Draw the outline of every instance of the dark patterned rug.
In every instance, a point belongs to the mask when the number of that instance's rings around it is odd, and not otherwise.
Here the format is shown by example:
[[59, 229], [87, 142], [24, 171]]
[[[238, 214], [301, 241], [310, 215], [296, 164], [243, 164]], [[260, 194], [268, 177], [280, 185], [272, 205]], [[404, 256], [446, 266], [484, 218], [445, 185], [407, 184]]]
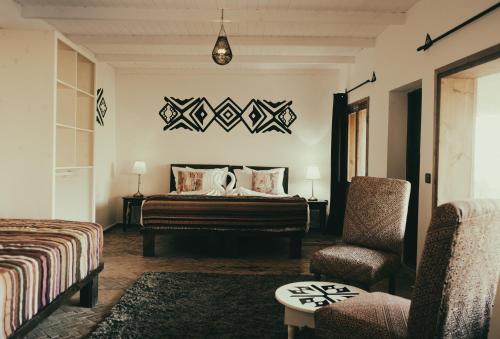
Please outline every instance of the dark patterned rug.
[[[89, 337], [92, 338], [287, 338], [287, 331], [283, 323], [284, 307], [275, 300], [274, 293], [279, 286], [296, 281], [312, 280], [310, 276], [302, 275], [250, 275], [191, 273], [149, 272], [143, 274], [112, 309], [110, 314]], [[306, 338], [312, 336], [311, 331], [302, 331], [298, 337]]]

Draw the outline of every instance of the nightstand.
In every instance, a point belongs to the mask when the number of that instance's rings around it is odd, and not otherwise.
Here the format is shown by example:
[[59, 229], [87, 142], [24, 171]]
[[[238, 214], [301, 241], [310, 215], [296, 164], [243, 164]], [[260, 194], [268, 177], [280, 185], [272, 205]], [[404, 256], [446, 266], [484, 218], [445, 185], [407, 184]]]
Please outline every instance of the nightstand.
[[[328, 200], [324, 200], [312, 201], [308, 200], [307, 202], [309, 206], [309, 211], [310, 225], [311, 229], [318, 229], [324, 233], [325, 233], [326, 229], [326, 208], [328, 204]], [[314, 218], [316, 214], [318, 216]], [[313, 221], [317, 221], [316, 223]]]
[[132, 214], [131, 211], [133, 206], [142, 206], [142, 202], [146, 199], [147, 199], [147, 196], [138, 197], [132, 196], [124, 196], [126, 197], [122, 197], [123, 201], [123, 212], [122, 223], [123, 231], [126, 231], [126, 227], [131, 224], [131, 218]]

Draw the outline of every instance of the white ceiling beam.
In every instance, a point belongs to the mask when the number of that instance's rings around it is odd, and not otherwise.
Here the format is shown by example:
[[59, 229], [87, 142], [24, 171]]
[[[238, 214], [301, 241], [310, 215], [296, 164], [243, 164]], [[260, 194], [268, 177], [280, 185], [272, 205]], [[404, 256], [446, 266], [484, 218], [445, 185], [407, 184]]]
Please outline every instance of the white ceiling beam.
[[[308, 37], [286, 36], [229, 36], [231, 44], [243, 46], [257, 46], [290, 47], [296, 46], [305, 47], [355, 47], [366, 48], [375, 46], [375, 38], [341, 37]], [[83, 45], [155, 45], [164, 46], [171, 45], [175, 46], [182, 45], [187, 46], [212, 45], [214, 42], [214, 35], [204, 36], [199, 35], [187, 36], [149, 35], [69, 35], [70, 40]]]
[[[56, 6], [39, 6], [27, 5], [22, 7], [22, 16], [26, 18], [52, 20], [114, 20], [133, 21], [208, 22], [219, 22], [220, 12], [216, 10], [155, 9], [96, 7]], [[228, 22], [279, 22], [302, 23], [361, 24], [396, 25], [405, 23], [405, 13], [354, 11], [347, 12], [327, 10], [228, 10], [224, 11]]]
[[[355, 60], [354, 56], [260, 56], [240, 55], [233, 57], [233, 63], [248, 64], [352, 64]], [[110, 63], [115, 62], [142, 62], [165, 63], [190, 63], [194, 64], [201, 63], [211, 63], [213, 62], [210, 54], [204, 55], [152, 55], [130, 54], [98, 54], [96, 57], [97, 60]]]

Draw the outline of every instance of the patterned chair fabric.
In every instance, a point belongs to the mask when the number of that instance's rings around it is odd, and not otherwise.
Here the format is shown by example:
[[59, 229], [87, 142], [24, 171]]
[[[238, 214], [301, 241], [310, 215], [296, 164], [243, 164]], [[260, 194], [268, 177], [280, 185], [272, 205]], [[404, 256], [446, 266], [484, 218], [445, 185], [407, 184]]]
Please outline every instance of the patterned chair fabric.
[[361, 285], [366, 288], [377, 282], [394, 274], [399, 269], [401, 260], [400, 256], [406, 221], [410, 192], [410, 184], [406, 181], [395, 179], [367, 177], [354, 177], [349, 187], [344, 223], [343, 240], [344, 245], [335, 245], [317, 252], [311, 257], [310, 272], [335, 277], [351, 283]]
[[428, 232], [421, 262], [419, 268], [409, 316], [409, 333], [412, 338], [486, 338], [489, 327], [489, 322], [495, 297], [500, 268], [500, 200], [476, 200], [442, 205], [436, 209]]
[[350, 244], [388, 252], [401, 253], [402, 241], [404, 236], [410, 193], [410, 183], [404, 180], [368, 177], [354, 177], [350, 184], [347, 198], [343, 232], [343, 242]]
[[373, 339], [402, 338], [406, 337], [408, 314], [410, 306], [410, 301], [406, 299], [388, 294], [377, 292], [362, 294], [355, 298], [340, 302], [340, 303], [318, 309], [314, 314], [316, 327], [315, 330], [316, 337], [323, 338], [369, 338]]
[[400, 256], [395, 254], [347, 244], [340, 244], [317, 251], [313, 254], [310, 268], [311, 272], [320, 272], [325, 275], [335, 277], [347, 282], [353, 281], [365, 287], [369, 287], [373, 281], [378, 281], [383, 279], [399, 269], [401, 261]]
[[414, 293], [411, 303], [407, 300], [382, 293], [372, 293], [361, 295], [352, 299], [318, 309], [315, 313], [316, 336], [320, 338], [451, 338], [487, 338], [490, 320], [500, 269], [500, 200], [476, 200], [445, 204], [435, 210], [427, 235], [422, 258], [419, 266]]

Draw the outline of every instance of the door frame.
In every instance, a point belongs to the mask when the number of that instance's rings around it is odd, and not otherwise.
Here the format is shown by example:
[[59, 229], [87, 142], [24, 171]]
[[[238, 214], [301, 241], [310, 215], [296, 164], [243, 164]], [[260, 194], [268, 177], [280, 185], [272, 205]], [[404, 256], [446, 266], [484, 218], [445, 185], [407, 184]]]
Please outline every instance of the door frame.
[[500, 44], [498, 44], [463, 58], [446, 65], [435, 70], [435, 82], [434, 133], [433, 166], [434, 177], [432, 191], [432, 200], [433, 208], [437, 208], [437, 193], [439, 178], [438, 179], [439, 159], [439, 151], [440, 119], [441, 87], [441, 80], [445, 77], [494, 60], [500, 57]]

